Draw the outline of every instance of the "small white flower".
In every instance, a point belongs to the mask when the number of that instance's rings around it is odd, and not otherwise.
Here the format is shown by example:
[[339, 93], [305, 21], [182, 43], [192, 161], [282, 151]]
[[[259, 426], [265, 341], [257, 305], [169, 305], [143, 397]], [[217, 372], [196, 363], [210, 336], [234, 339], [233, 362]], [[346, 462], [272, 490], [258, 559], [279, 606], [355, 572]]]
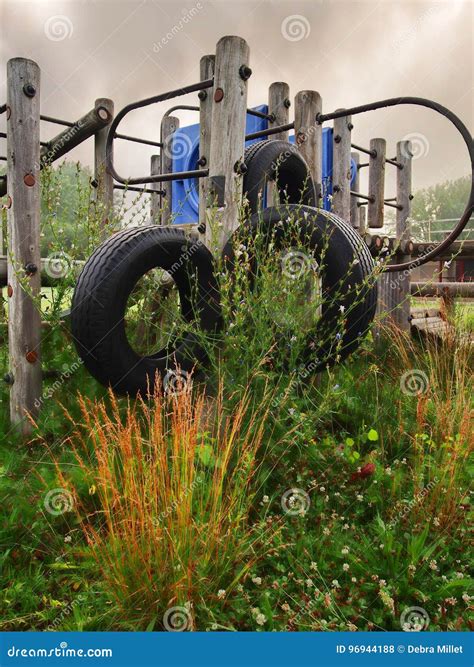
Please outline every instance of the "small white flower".
[[356, 577], [352, 577], [351, 580], [352, 583], [357, 583], [357, 579]]
[[262, 581], [261, 577], [254, 577], [253, 576], [252, 581], [255, 585], [261, 585]]
[[325, 491], [325, 487], [323, 486], [321, 486], [319, 490], [320, 490], [321, 493], [324, 493]]
[[310, 565], [310, 569], [313, 570], [317, 570], [317, 563], [313, 561], [312, 561]]
[[350, 567], [348, 563], [343, 563], [342, 569], [345, 571], [347, 571], [351, 568]]
[[340, 588], [340, 585], [337, 579], [333, 579], [331, 583], [334, 588]]
[[361, 494], [357, 494], [356, 497], [358, 501], [363, 501], [363, 495]]
[[341, 554], [346, 555], [349, 553], [349, 548], [348, 546], [344, 546], [341, 551]]
[[266, 504], [269, 502], [269, 497], [268, 495], [264, 495], [262, 499], [262, 502]]
[[261, 626], [263, 626], [267, 620], [265, 615], [261, 613], [258, 613], [256, 617], [256, 623]]
[[314, 584], [312, 580], [311, 579], [307, 579], [305, 583], [306, 583], [306, 586], [310, 588], [314, 586]]
[[340, 305], [339, 309], [341, 313], [344, 313], [345, 311], [345, 307], [344, 305]]
[[224, 589], [220, 589], [217, 595], [218, 599], [223, 599], [225, 597], [226, 591]]
[[64, 537], [64, 542], [66, 543], [70, 543], [72, 541], [72, 537], [69, 535]]

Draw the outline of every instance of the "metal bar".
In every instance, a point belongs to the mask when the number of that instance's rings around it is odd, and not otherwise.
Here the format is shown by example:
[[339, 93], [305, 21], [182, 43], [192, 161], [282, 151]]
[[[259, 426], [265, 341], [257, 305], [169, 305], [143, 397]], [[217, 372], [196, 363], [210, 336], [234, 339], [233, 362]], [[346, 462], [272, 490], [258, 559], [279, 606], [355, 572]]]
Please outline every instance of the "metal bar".
[[121, 134], [115, 133], [114, 138], [142, 144], [163, 148], [163, 143], [159, 142], [152, 141]]
[[5, 156], [0, 156], [0, 161], [7, 161], [7, 157]]
[[[376, 156], [376, 152], [375, 150], [371, 150], [351, 143], [351, 147], [359, 151], [371, 156], [375, 158]], [[340, 117], [342, 116], [337, 116]]]
[[0, 106], [0, 114], [2, 114], [6, 111], [7, 105], [6, 103]]
[[359, 169], [364, 168], [369, 166], [369, 163], [359, 163], [357, 167]]
[[75, 123], [73, 122], [67, 121], [53, 117], [45, 115], [40, 115], [40, 120], [51, 123], [56, 124], [62, 125], [68, 127], [74, 127]]
[[165, 195], [164, 191], [160, 190], [150, 190], [146, 188], [141, 188], [130, 186], [118, 184], [114, 184], [114, 189], [122, 190], [126, 191], [139, 192], [150, 194]]
[[247, 114], [260, 118], [268, 120], [270, 122], [274, 122], [275, 118], [274, 114], [268, 114], [252, 109], [247, 109]]
[[401, 205], [392, 203], [388, 200], [384, 200], [384, 205], [390, 207], [394, 208], [398, 210], [403, 210], [403, 206]]
[[169, 100], [177, 97], [208, 88], [213, 87], [213, 79], [209, 79], [175, 90], [171, 91], [127, 105], [117, 114], [111, 125], [107, 140], [106, 153], [107, 168], [117, 182], [124, 184], [141, 184], [176, 180], [179, 178], [196, 178], [207, 176], [209, 172], [208, 170], [197, 170], [190, 172], [184, 172], [180, 174], [170, 174], [148, 175], [142, 177], [128, 178], [124, 178], [120, 176], [114, 167], [113, 161], [112, 146], [118, 125], [129, 112], [152, 104]]
[[294, 122], [283, 125], [277, 126], [272, 128], [252, 133], [245, 136], [246, 141], [253, 139], [271, 135], [276, 134], [280, 132], [289, 130], [294, 129]]
[[357, 192], [351, 190], [350, 193], [351, 196], [357, 197], [362, 199], [368, 202], [374, 202], [375, 200], [375, 198], [370, 196], [365, 195], [361, 193]]
[[393, 165], [400, 169], [403, 169], [403, 165], [402, 165], [395, 159], [393, 159], [385, 158], [385, 162]]
[[453, 124], [462, 137], [467, 148], [471, 163], [471, 174], [472, 182], [470, 194], [464, 211], [458, 222], [447, 237], [425, 255], [414, 260], [387, 266], [384, 270], [388, 272], [400, 272], [412, 269], [434, 259], [444, 250], [450, 246], [452, 242], [456, 240], [468, 222], [474, 210], [474, 142], [468, 129], [458, 116], [444, 106], [425, 98], [411, 97], [387, 98], [380, 101], [367, 104], [326, 114], [317, 114], [315, 121], [320, 124], [329, 120], [346, 115], [354, 115], [400, 105], [413, 105], [420, 106], [430, 109], [443, 116]]

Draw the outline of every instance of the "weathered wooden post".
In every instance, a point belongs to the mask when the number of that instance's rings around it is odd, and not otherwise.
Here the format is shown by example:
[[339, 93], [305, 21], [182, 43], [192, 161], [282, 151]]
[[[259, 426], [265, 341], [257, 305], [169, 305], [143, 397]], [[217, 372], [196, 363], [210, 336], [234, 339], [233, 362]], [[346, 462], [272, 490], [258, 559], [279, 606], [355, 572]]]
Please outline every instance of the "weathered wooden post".
[[100, 98], [95, 101], [95, 108], [98, 109], [98, 113], [102, 113], [105, 119], [105, 111], [108, 115], [108, 123], [94, 134], [94, 177], [96, 184], [96, 200], [100, 208], [102, 236], [106, 236], [109, 219], [113, 212], [114, 188], [113, 176], [108, 171], [106, 165], [106, 142], [109, 128], [114, 116], [114, 104], [112, 100], [107, 98]]
[[[199, 95], [200, 105], [200, 156], [199, 154], [200, 167], [205, 167], [209, 165], [210, 158], [211, 140], [213, 92], [212, 88], [200, 91]], [[198, 230], [201, 235], [201, 240], [204, 240], [206, 227], [206, 215], [209, 196], [208, 186], [210, 181], [206, 178], [199, 178], [199, 223]], [[210, 79], [214, 76], [215, 66], [215, 55], [204, 55], [200, 61], [200, 80], [203, 81]]]
[[[173, 152], [173, 133], [178, 129], [180, 124], [178, 118], [173, 116], [164, 116], [161, 123], [161, 140], [162, 145], [161, 152], [161, 173], [165, 174], [172, 172]], [[172, 181], [167, 181], [160, 184], [161, 188], [164, 193], [162, 200], [162, 224], [166, 225], [171, 223], [172, 211]]]
[[369, 171], [369, 185], [368, 192], [369, 198], [367, 216], [368, 228], [379, 228], [383, 227], [384, 221], [384, 206], [385, 174], [386, 140], [381, 138], [375, 138], [370, 140]]
[[[159, 193], [162, 187], [162, 183], [151, 183], [149, 186], [152, 191], [158, 191], [150, 195], [150, 213], [151, 223], [160, 224], [161, 200], [161, 196]], [[150, 162], [150, 175], [156, 175], [160, 174], [161, 168], [161, 155], [152, 155]]]
[[351, 152], [351, 135], [352, 125], [350, 116], [346, 116], [334, 119], [333, 142], [333, 189], [332, 208], [333, 212], [344, 220], [350, 222], [351, 197], [350, 192], [351, 170], [350, 154]]
[[316, 123], [316, 115], [322, 112], [322, 99], [319, 93], [315, 91], [305, 90], [297, 93], [295, 97], [295, 142], [308, 165], [317, 191], [318, 202], [322, 195], [322, 124]]
[[[289, 110], [291, 103], [289, 96], [290, 92], [288, 83], [282, 82], [274, 82], [269, 86], [268, 99], [268, 113], [274, 118], [269, 123], [269, 127], [283, 125], [289, 124]], [[278, 204], [277, 190], [274, 182], [269, 182], [267, 186], [267, 200], [269, 204], [273, 203]], [[288, 141], [288, 131], [281, 131], [270, 136], [272, 139], [277, 140]]]
[[366, 234], [367, 230], [366, 215], [366, 206], [360, 206], [358, 207], [359, 211], [359, 233], [362, 237]]
[[251, 74], [249, 66], [249, 47], [244, 39], [234, 36], [225, 36], [218, 41], [216, 52], [213, 103], [212, 106], [212, 127], [209, 172], [209, 191], [213, 201], [213, 210], [206, 226], [206, 244], [215, 252], [222, 247], [225, 242], [238, 225], [242, 194], [242, 176], [239, 166], [242, 161], [244, 153], [247, 100], [247, 82]]
[[[350, 201], [350, 222], [352, 227], [358, 230], [360, 229], [360, 213], [361, 207], [358, 206], [358, 201], [355, 196], [351, 196]], [[359, 167], [360, 159], [359, 153], [355, 152], [351, 152], [351, 160], [353, 160], [355, 164], [356, 168], [355, 178], [352, 187], [353, 191], [360, 192], [360, 171]]]
[[[377, 310], [381, 320], [389, 321], [402, 331], [408, 332], [410, 328], [409, 318], [410, 314], [410, 275], [409, 271], [382, 274], [379, 279], [379, 293]], [[397, 263], [409, 261], [412, 256], [405, 253], [409, 245], [411, 231], [409, 218], [411, 198], [411, 163], [412, 157], [410, 141], [399, 141], [397, 145], [397, 161], [400, 166], [397, 170], [397, 182], [396, 187], [398, 208], [396, 215], [396, 243], [399, 249], [396, 259]]]
[[10, 416], [12, 422], [25, 437], [32, 431], [32, 425], [26, 415], [37, 416], [41, 403], [42, 381], [41, 371], [40, 336], [41, 319], [39, 305], [34, 303], [40, 294], [40, 185], [39, 181], [40, 163], [40, 69], [36, 63], [27, 59], [15, 58], [7, 62], [7, 131], [8, 223], [7, 239], [8, 249], [8, 287], [9, 379], [11, 383], [10, 404]]

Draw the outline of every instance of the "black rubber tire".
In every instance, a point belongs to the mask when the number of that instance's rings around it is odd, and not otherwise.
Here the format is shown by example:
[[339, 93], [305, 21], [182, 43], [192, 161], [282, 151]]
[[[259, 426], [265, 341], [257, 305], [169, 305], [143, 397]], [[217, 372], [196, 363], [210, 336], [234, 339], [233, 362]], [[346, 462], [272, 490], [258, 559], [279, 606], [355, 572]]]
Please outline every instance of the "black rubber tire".
[[268, 182], [275, 181], [280, 195], [280, 201], [284, 203], [303, 204], [316, 207], [317, 203], [315, 188], [308, 165], [296, 147], [288, 142], [280, 140], [264, 140], [248, 146], [245, 151], [244, 160], [247, 169], [243, 179], [243, 192], [249, 203], [249, 209], [252, 214], [263, 208], [263, 200], [262, 195]]
[[144, 397], [153, 388], [157, 372], [162, 378], [167, 372], [177, 368], [186, 373], [205, 361], [206, 355], [192, 333], [184, 335], [174, 346], [165, 348], [150, 356], [141, 356], [132, 349], [127, 338], [124, 319], [128, 297], [140, 278], [154, 268], [159, 267], [171, 273], [179, 292], [183, 318], [188, 322], [196, 318], [202, 331], [214, 331], [218, 329], [221, 317], [218, 287], [214, 276], [212, 255], [202, 243], [192, 241], [179, 230], [155, 225], [125, 230], [116, 234], [103, 243], [88, 260], [77, 282], [71, 308], [71, 330], [77, 350], [87, 369], [102, 384], [112, 387], [116, 393], [136, 395], [139, 391]]
[[[298, 221], [299, 247], [307, 248], [319, 265], [323, 299], [322, 312], [315, 329], [308, 338], [301, 363], [314, 362], [311, 370], [318, 371], [344, 359], [357, 348], [375, 316], [377, 300], [377, 284], [373, 275], [374, 263], [366, 245], [354, 229], [337, 216], [329, 212], [311, 207], [294, 205], [267, 208], [261, 213], [255, 214], [235, 231], [223, 249], [223, 259], [228, 270], [233, 273], [237, 260], [234, 250], [239, 244], [244, 243], [260, 232], [264, 251], [271, 241], [275, 250], [282, 247], [290, 225], [294, 231], [294, 220]], [[256, 257], [250, 250], [250, 273], [252, 286], [258, 273]], [[345, 315], [341, 327], [341, 306]], [[324, 257], [321, 267], [321, 253]]]

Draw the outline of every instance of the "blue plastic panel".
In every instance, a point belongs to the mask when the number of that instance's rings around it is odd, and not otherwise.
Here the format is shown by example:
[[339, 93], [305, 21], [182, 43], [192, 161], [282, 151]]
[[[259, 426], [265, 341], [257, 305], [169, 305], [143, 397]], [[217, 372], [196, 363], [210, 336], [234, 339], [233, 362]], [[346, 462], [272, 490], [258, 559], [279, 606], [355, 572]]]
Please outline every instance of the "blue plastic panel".
[[[172, 194], [172, 220], [174, 224], [187, 223], [197, 223], [199, 206], [198, 185], [197, 178], [173, 181]], [[172, 172], [187, 171], [197, 169], [197, 162], [199, 158], [199, 123], [178, 129], [174, 134]], [[333, 153], [333, 129], [326, 126], [323, 130], [322, 177], [322, 203], [325, 210], [331, 210]], [[268, 125], [267, 120], [247, 114], [246, 133], [248, 134], [266, 129]], [[351, 159], [351, 187], [355, 178], [356, 172], [355, 162]], [[269, 108], [265, 105], [254, 107], [257, 110], [267, 114]], [[246, 146], [266, 138], [264, 137], [246, 142]], [[294, 135], [290, 135], [289, 141], [294, 144]]]

